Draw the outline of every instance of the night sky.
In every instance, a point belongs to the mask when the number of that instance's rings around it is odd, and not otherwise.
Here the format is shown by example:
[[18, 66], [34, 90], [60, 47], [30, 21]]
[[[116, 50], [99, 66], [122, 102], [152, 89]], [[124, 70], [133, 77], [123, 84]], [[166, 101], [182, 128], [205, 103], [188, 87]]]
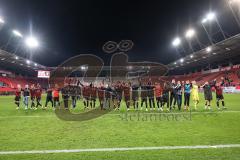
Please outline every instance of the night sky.
[[[102, 52], [102, 46], [105, 42], [110, 40], [118, 42], [124, 39], [128, 39], [133, 41], [135, 45], [133, 49], [128, 54], [131, 61], [152, 61], [167, 64], [183, 56], [191, 53], [190, 51], [185, 53], [178, 53], [171, 45], [173, 38], [178, 35], [183, 36], [184, 32], [189, 26], [193, 26], [196, 30], [198, 35], [199, 41], [207, 46], [208, 42], [206, 35], [200, 24], [202, 17], [210, 10], [217, 12], [219, 21], [224, 29], [229, 35], [233, 35], [239, 32], [238, 28], [229, 9], [223, 0], [144, 0], [135, 1], [131, 0], [110, 1], [106, 0], [63, 0], [0, 0], [0, 14], [4, 17], [7, 24], [0, 32], [1, 44], [6, 43], [10, 36], [9, 29], [17, 28], [25, 35], [29, 35], [30, 26], [32, 26], [33, 33], [39, 40], [41, 44], [40, 48], [32, 53], [32, 59], [41, 64], [49, 66], [54, 66], [58, 65], [66, 59], [79, 54], [94, 54], [103, 58], [107, 65], [112, 55]], [[15, 48], [18, 40], [14, 39], [10, 41], [10, 48]], [[217, 31], [216, 26], [207, 29], [213, 34]], [[20, 49], [16, 54], [21, 55], [23, 51]], [[215, 39], [219, 39], [219, 34]], [[188, 50], [187, 46], [185, 45], [186, 50]]]

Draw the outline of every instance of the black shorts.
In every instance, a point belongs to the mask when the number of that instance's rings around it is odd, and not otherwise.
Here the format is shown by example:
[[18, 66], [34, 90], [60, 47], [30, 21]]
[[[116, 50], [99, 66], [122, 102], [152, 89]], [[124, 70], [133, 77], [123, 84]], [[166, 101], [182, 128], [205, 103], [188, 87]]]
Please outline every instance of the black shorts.
[[132, 99], [134, 101], [138, 101], [139, 99], [139, 97], [137, 96], [133, 96]]
[[59, 97], [54, 97], [53, 100], [55, 101], [59, 101]]
[[130, 101], [130, 97], [128, 96], [124, 96], [124, 100], [126, 101]]
[[168, 102], [169, 100], [169, 95], [164, 94], [162, 97], [162, 101], [164, 102]]
[[223, 95], [216, 95], [216, 99], [219, 100], [223, 100], [224, 99]]
[[159, 101], [163, 101], [163, 97], [156, 97], [156, 100]]
[[15, 101], [20, 101], [21, 97], [19, 96], [15, 96]]
[[90, 97], [86, 96], [84, 96], [84, 99], [87, 101], [89, 101]]
[[48, 97], [47, 95], [46, 101], [52, 101], [52, 97]]
[[104, 101], [104, 97], [98, 97], [99, 101]]
[[117, 99], [120, 100], [122, 99], [122, 93], [117, 93]]
[[96, 101], [96, 97], [91, 97], [92, 102], [93, 101]]

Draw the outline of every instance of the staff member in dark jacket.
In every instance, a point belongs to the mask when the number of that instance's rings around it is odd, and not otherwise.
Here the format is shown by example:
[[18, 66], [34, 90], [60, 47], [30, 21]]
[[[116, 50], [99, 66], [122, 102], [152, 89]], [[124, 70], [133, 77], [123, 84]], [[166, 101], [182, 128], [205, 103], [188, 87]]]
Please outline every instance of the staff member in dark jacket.
[[154, 87], [151, 81], [150, 80], [147, 84], [147, 88], [149, 103], [150, 109], [152, 112], [153, 108], [155, 110], [154, 94]]
[[182, 85], [180, 81], [178, 81], [176, 87], [175, 88], [176, 92], [175, 95], [176, 93], [176, 98], [179, 111], [181, 110], [182, 102]]
[[45, 106], [45, 110], [47, 108], [48, 102], [51, 102], [52, 109], [53, 107], [53, 102], [52, 93], [52, 89], [49, 87], [47, 90], [47, 94]]
[[143, 86], [141, 83], [140, 88], [140, 90], [141, 94], [140, 92], [141, 98], [141, 111], [143, 109], [143, 105], [145, 102], [146, 110], [147, 112], [148, 110], [148, 105], [147, 101], [148, 91], [147, 93], [148, 89], [147, 91], [147, 85], [143, 84]]
[[70, 86], [68, 85], [69, 86], [65, 86], [62, 90], [62, 96], [64, 104], [64, 107], [67, 111], [69, 108], [69, 103], [68, 105], [69, 99], [69, 92]]
[[212, 94], [212, 89], [211, 91], [212, 86], [208, 83], [210, 82], [205, 82], [205, 83], [202, 87], [204, 91], [205, 105], [205, 109], [211, 109]]
[[175, 79], [173, 79], [171, 85], [172, 88], [170, 94], [170, 106], [171, 108], [175, 108], [176, 102], [177, 102], [177, 98], [176, 91], [177, 93], [176, 89], [176, 85], [177, 87]]
[[138, 84], [134, 84], [130, 87], [132, 87], [132, 98], [135, 111], [136, 110], [138, 110], [139, 103], [138, 105], [139, 97], [139, 85]]

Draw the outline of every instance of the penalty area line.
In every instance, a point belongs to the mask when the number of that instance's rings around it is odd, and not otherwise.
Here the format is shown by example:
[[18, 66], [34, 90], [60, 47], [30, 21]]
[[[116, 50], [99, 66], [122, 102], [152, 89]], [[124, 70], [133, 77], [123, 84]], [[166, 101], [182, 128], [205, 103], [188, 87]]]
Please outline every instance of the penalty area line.
[[84, 149], [74, 149], [56, 150], [38, 150], [20, 151], [0, 151], [0, 155], [9, 155], [26, 154], [40, 154], [59, 153], [72, 153], [91, 152], [105, 152], [124, 151], [137, 151], [156, 150], [167, 150], [190, 149], [212, 149], [231, 148], [240, 148], [240, 144], [224, 144], [222, 145], [205, 145], [187, 146], [168, 146], [150, 147], [136, 147], [118, 148], [102, 148]]

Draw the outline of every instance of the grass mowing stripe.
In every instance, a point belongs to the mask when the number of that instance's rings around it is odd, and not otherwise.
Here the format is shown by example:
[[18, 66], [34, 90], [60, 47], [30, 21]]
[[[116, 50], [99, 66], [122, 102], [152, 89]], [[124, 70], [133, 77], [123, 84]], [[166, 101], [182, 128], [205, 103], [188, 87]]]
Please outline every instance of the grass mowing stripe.
[[25, 154], [40, 154], [59, 153], [71, 153], [90, 152], [104, 152], [123, 151], [132, 151], [151, 150], [169, 150], [188, 149], [209, 149], [228, 148], [239, 148], [240, 146], [240, 144], [226, 144], [222, 145], [205, 145], [187, 146], [169, 146], [151, 147], [140, 147], [122, 148], [104, 148], [86, 149], [75, 149], [57, 150], [41, 150], [23, 151], [0, 151], [0, 155], [8, 155]]
[[[52, 115], [47, 115], [41, 116], [43, 115], [30, 116], [32, 115], [28, 116], [0, 116], [0, 119], [9, 118], [35, 118], [50, 117], [57, 117], [54, 114]], [[189, 113], [191, 112], [177, 112], [179, 113], [171, 112], [167, 112], [169, 113], [163, 112], [156, 113], [152, 112], [139, 112], [142, 114], [158, 114], [156, 115], [161, 114], [166, 114], [166, 115], [170, 114], [174, 115], [174, 114], [178, 115], [179, 114], [191, 114]], [[240, 111], [224, 111], [208, 112], [199, 112], [193, 111], [193, 112], [190, 113], [192, 114], [204, 114], [219, 113], [240, 113]], [[105, 115], [111, 115], [113, 116], [125, 114], [125, 113], [110, 113]], [[137, 112], [128, 112], [126, 113], [132, 114], [139, 113]]]

